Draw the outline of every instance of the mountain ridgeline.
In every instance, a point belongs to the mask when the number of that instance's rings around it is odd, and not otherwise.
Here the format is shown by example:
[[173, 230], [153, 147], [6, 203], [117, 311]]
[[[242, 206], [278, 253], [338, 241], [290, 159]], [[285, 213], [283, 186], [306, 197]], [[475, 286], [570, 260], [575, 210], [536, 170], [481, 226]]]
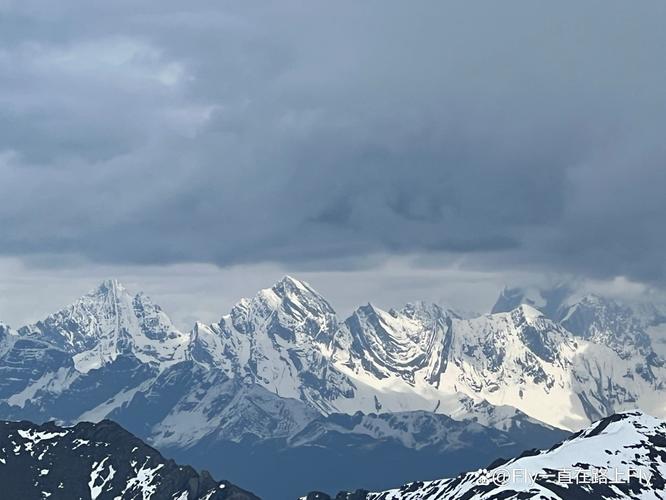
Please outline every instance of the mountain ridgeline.
[[[340, 319], [328, 301], [306, 283], [287, 276], [275, 285], [239, 302], [215, 324], [197, 323], [190, 332], [180, 332], [162, 309], [143, 294], [132, 295], [117, 281], [108, 281], [69, 306], [36, 323], [14, 330], [0, 323], [0, 418], [41, 422], [53, 420], [69, 425], [113, 419], [163, 453], [226, 477], [266, 498], [288, 498], [312, 489], [386, 488], [386, 481], [399, 482], [453, 475], [529, 447], [547, 446], [607, 415], [637, 407], [663, 417], [666, 370], [659, 340], [653, 334], [666, 317], [658, 306], [631, 308], [601, 297], [560, 294], [554, 299], [533, 299], [518, 290], [504, 290], [492, 314], [468, 319], [436, 304], [414, 303], [386, 311], [372, 304], [361, 306], [346, 319]], [[260, 477], [246, 465], [259, 465], [265, 473]], [[341, 468], [336, 478], [327, 473], [329, 467]]]

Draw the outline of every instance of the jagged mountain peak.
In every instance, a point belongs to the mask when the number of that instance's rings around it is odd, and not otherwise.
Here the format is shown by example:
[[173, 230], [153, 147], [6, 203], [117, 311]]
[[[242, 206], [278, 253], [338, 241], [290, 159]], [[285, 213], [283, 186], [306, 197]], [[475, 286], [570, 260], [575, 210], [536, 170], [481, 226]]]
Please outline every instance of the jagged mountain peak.
[[232, 328], [243, 334], [266, 332], [277, 335], [289, 341], [301, 344], [309, 339], [314, 338], [324, 341], [333, 334], [337, 326], [337, 317], [333, 308], [325, 298], [308, 284], [289, 276], [285, 276], [271, 287], [260, 290], [254, 297], [241, 299], [232, 308], [229, 314], [223, 317], [220, 323], [220, 329]]
[[77, 369], [83, 372], [103, 366], [122, 354], [132, 354], [146, 362], [170, 363], [181, 360], [187, 346], [187, 336], [179, 331], [165, 313], [144, 294], [131, 295], [119, 281], [110, 279], [104, 281], [97, 287], [64, 308], [35, 323], [19, 329], [19, 335], [43, 340], [71, 354]]
[[253, 297], [241, 298], [232, 308], [229, 316], [234, 323], [252, 321], [252, 318], [266, 318], [276, 313], [285, 316], [294, 315], [298, 321], [302, 321], [309, 317], [335, 316], [335, 312], [331, 305], [323, 296], [307, 283], [287, 275], [270, 287], [262, 289]]
[[460, 320], [455, 325], [471, 327], [474, 332], [482, 334], [488, 329], [492, 330], [494, 337], [501, 338], [508, 336], [514, 336], [520, 333], [527, 327], [535, 327], [541, 331], [549, 331], [556, 332], [563, 337], [568, 337], [572, 335], [556, 322], [545, 315], [540, 309], [528, 304], [523, 303], [510, 310], [505, 312], [491, 313], [475, 318]]
[[[598, 343], [608, 345], [624, 359], [628, 359], [638, 353], [649, 360], [650, 364], [658, 365], [663, 362], [653, 351], [651, 339], [647, 332], [646, 327], [631, 307], [614, 299], [604, 297], [594, 294], [588, 294], [566, 307], [562, 307], [556, 319], [566, 328], [577, 336]], [[645, 372], [641, 376], [652, 378], [651, 373]]]
[[133, 292], [117, 279], [108, 278], [102, 281], [96, 286], [79, 298], [75, 300], [63, 309], [70, 309], [84, 303], [92, 304], [96, 302], [100, 303], [113, 304], [115, 303], [117, 307], [123, 307], [132, 302], [136, 302], [150, 305], [161, 310], [160, 306], [155, 303], [150, 296], [143, 291]]
[[371, 302], [367, 302], [367, 303], [356, 308], [351, 314], [374, 315], [378, 315], [389, 314], [393, 315], [394, 310], [386, 311], [378, 306]]
[[102, 281], [83, 295], [73, 301], [58, 311], [52, 313], [49, 317], [56, 316], [66, 311], [72, 311], [76, 309], [85, 308], [87, 313], [91, 313], [104, 307], [123, 307], [123, 305], [131, 303], [134, 297], [129, 292], [127, 288], [119, 281], [115, 279], [107, 279]]
[[391, 318], [424, 322], [428, 322], [450, 316], [456, 317], [456, 314], [448, 310], [437, 304], [424, 301], [414, 301], [406, 303], [403, 307], [397, 308], [391, 308], [387, 310], [380, 307], [373, 302], [369, 302], [364, 305], [360, 306], [353, 311], [352, 315], [356, 314], [364, 316], [368, 316], [372, 315], [385, 318], [389, 315]]
[[394, 312], [413, 319], [424, 319], [428, 318], [450, 316], [457, 317], [458, 315], [449, 309], [445, 309], [438, 304], [432, 302], [420, 301], [407, 302], [402, 308]]
[[319, 295], [319, 293], [310, 285], [306, 282], [293, 277], [289, 275], [286, 275], [271, 287], [277, 293], [287, 293], [308, 294]]
[[554, 321], [562, 321], [574, 309], [582, 307], [600, 310], [611, 310], [628, 314], [632, 312], [632, 307], [615, 298], [577, 288], [568, 283], [559, 283], [551, 287], [540, 288], [536, 287], [513, 287], [505, 286], [500, 293], [490, 313], [508, 312], [524, 304], [535, 308]]
[[[285, 276], [273, 284], [271, 287], [260, 290], [257, 295], [267, 297], [274, 296], [274, 299], [279, 301], [289, 297], [312, 297], [323, 300], [323, 296], [310, 285], [306, 282], [293, 277], [289, 275], [285, 275]], [[252, 299], [243, 299], [247, 301]]]
[[[659, 307], [642, 303], [626, 303], [615, 298], [576, 288], [568, 284], [560, 284], [551, 288], [538, 289], [522, 288], [504, 288], [493, 308], [493, 312], [503, 312], [511, 310], [521, 304], [528, 304], [542, 312], [547, 317], [560, 324], [574, 335], [592, 342], [609, 346], [624, 359], [628, 359], [637, 354], [645, 358], [649, 358], [652, 365], [658, 365], [664, 362], [654, 351], [648, 330], [652, 326], [661, 324], [664, 319], [659, 313]], [[647, 370], [640, 375], [649, 379], [653, 377]]]
[[511, 312], [512, 316], [519, 316], [525, 319], [528, 323], [536, 320], [540, 318], [546, 318], [545, 314], [534, 306], [527, 304], [521, 304], [515, 309]]
[[209, 328], [209, 326], [204, 323], [200, 321], [196, 321], [192, 329], [193, 334], [198, 334], [202, 329]]
[[334, 359], [345, 367], [362, 376], [376, 377], [381, 380], [398, 377], [412, 386], [420, 380], [431, 380], [439, 370], [442, 351], [445, 345], [444, 337], [448, 328], [446, 314], [440, 307], [423, 303], [411, 303], [399, 310], [393, 309], [386, 311], [370, 303], [358, 308], [344, 322], [335, 339]]
[[116, 279], [109, 278], [102, 281], [91, 293], [100, 294], [114, 294], [126, 292], [127, 290], [121, 282]]
[[335, 311], [325, 297], [307, 283], [287, 275], [269, 289], [265, 289], [259, 292], [259, 295], [274, 301], [276, 306], [287, 306], [290, 311], [290, 305], [299, 309], [306, 309], [310, 312], [316, 314], [335, 314]]
[[351, 316], [344, 322], [349, 324], [355, 321], [370, 322], [377, 328], [381, 328], [387, 331], [389, 335], [393, 334], [395, 329], [401, 329], [403, 325], [399, 323], [408, 322], [416, 322], [415, 318], [407, 315], [400, 310], [393, 309], [385, 310], [369, 301], [367, 304], [360, 306], [353, 311]]
[[[577, 345], [571, 334], [531, 306], [523, 304], [509, 312], [491, 314], [468, 320], [454, 320], [452, 324], [451, 342], [446, 365], [446, 373], [441, 380], [441, 384], [453, 391], [461, 391], [472, 397], [481, 397], [496, 405], [507, 404], [518, 408], [533, 417], [559, 427], [566, 428], [576, 426], [580, 423], [565, 421], [567, 417], [581, 412], [579, 405], [570, 401], [571, 367], [577, 352]], [[567, 415], [553, 415], [542, 402], [549, 399], [567, 405]]]

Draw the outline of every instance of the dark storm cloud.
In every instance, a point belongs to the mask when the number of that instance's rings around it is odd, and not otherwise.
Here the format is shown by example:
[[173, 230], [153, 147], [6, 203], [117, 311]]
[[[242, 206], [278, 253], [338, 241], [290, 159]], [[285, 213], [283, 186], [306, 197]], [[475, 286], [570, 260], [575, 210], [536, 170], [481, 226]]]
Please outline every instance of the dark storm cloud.
[[664, 282], [666, 153], [662, 134], [666, 128], [666, 33], [662, 28], [666, 8], [662, 2], [510, 3], [299, 2], [251, 3], [112, 2], [104, 6], [72, 1], [59, 3], [0, 2], [0, 250], [8, 255], [77, 254], [102, 263], [210, 262], [222, 265], [272, 260], [311, 267], [372, 262], [372, 254], [467, 253], [474, 264], [500, 267], [524, 265], [601, 277], [624, 275], [644, 281]]

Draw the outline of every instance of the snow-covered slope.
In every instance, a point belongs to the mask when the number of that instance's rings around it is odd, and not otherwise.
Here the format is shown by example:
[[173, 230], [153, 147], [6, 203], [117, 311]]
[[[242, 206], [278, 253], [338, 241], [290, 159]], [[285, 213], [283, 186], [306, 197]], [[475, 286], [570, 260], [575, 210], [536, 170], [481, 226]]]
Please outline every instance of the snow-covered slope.
[[4, 418], [17, 420], [24, 419], [39, 422], [51, 420], [68, 423], [83, 421], [101, 421], [114, 409], [125, 404], [138, 392], [149, 388], [159, 371], [154, 365], [143, 363], [132, 355], [123, 355], [99, 368], [83, 373], [79, 372], [72, 366], [62, 367], [54, 371], [48, 371], [21, 391], [0, 402], [0, 414]]
[[59, 427], [52, 423], [38, 425], [27, 422], [14, 422], [0, 421], [0, 481], [3, 498], [28, 500], [85, 498], [93, 500], [132, 499], [225, 500], [259, 500], [255, 496], [225, 481], [217, 482], [206, 473], [199, 473], [190, 467], [178, 465], [167, 459], [113, 422], [105, 421], [96, 424], [82, 423], [70, 428]]
[[130, 295], [122, 285], [113, 279], [102, 283], [99, 287], [67, 307], [34, 324], [19, 329], [19, 336], [47, 341], [52, 345], [73, 355], [74, 363], [78, 371], [85, 372], [93, 368], [97, 368], [115, 359], [118, 355], [131, 353], [144, 362], [154, 362], [165, 365], [183, 360], [189, 337], [176, 329], [167, 315], [144, 294]]
[[[555, 500], [584, 499], [663, 499], [666, 476], [666, 422], [637, 411], [627, 411], [604, 418], [558, 445], [543, 451], [534, 450], [508, 461], [498, 461], [487, 468], [467, 473], [452, 479], [411, 483], [400, 488], [376, 493], [358, 492], [354, 494], [341, 494], [339, 498], [363, 500], [423, 500], [446, 499], [450, 500], [549, 499]], [[321, 494], [310, 494], [308, 500], [328, 498]]]
[[54, 377], [61, 370], [66, 371], [74, 366], [69, 354], [47, 342], [36, 338], [23, 338], [7, 331], [0, 333], [0, 401], [16, 396], [35, 384], [39, 384], [42, 379]]
[[209, 370], [191, 361], [187, 361], [169, 367], [158, 376], [146, 390], [138, 393], [124, 405], [113, 410], [108, 416], [134, 432], [147, 438], [150, 443], [162, 448], [188, 448], [200, 442], [223, 441], [239, 442], [247, 438], [253, 440], [285, 438], [298, 431], [321, 414], [299, 400], [279, 397], [258, 384], [249, 384], [238, 378], [229, 378], [221, 370]]

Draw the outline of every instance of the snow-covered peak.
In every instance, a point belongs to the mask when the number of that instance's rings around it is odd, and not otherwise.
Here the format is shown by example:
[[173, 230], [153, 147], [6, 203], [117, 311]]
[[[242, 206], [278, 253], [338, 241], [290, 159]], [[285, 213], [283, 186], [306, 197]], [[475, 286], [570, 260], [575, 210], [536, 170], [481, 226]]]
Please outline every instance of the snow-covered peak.
[[403, 348], [409, 349], [409, 345], [418, 342], [422, 325], [417, 317], [405, 315], [395, 310], [385, 311], [370, 303], [358, 308], [346, 322], [347, 325], [362, 327], [354, 331], [362, 341], [370, 341], [370, 336], [376, 337], [377, 342], [376, 346], [395, 353]]
[[279, 299], [281, 307], [286, 307], [289, 311], [298, 312], [306, 312], [315, 315], [335, 315], [335, 311], [327, 300], [317, 291], [307, 283], [296, 279], [290, 276], [286, 276], [269, 289]]
[[19, 335], [42, 339], [72, 354], [77, 369], [84, 372], [101, 366], [113, 360], [120, 354], [133, 354], [143, 361], [164, 363], [175, 362], [182, 358], [186, 348], [188, 337], [177, 330], [167, 315], [144, 294], [131, 295], [124, 286], [115, 280], [106, 280], [93, 290], [63, 309], [34, 324], [19, 329]]
[[122, 283], [115, 279], [106, 279], [99, 284], [93, 293], [102, 294], [113, 294], [113, 295], [121, 293], [126, 292], [126, 289]]
[[666, 476], [666, 464], [664, 457], [666, 442], [666, 422], [636, 410], [623, 412], [604, 418], [559, 444], [542, 451], [533, 450], [509, 461], [499, 461], [488, 468], [466, 473], [452, 479], [412, 483], [393, 490], [367, 494], [364, 498], [368, 500], [424, 500], [438, 498], [458, 499], [471, 498], [481, 500], [503, 498], [537, 499], [544, 498], [559, 500], [578, 498], [661, 498]]
[[545, 315], [541, 311], [534, 307], [530, 305], [526, 304], [522, 304], [515, 310], [524, 317], [526, 321], [530, 322], [534, 322], [537, 318], [545, 318]]
[[39, 337], [69, 352], [76, 353], [86, 350], [94, 346], [102, 335], [105, 329], [117, 329], [121, 321], [132, 308], [132, 298], [120, 284], [113, 280], [106, 280], [89, 292], [69, 305], [34, 324], [23, 327], [19, 330], [19, 334]]
[[397, 377], [413, 385], [419, 379], [431, 379], [440, 367], [442, 349], [445, 344], [444, 340], [448, 327], [448, 314], [438, 306], [421, 303], [409, 304], [400, 310], [385, 311], [369, 302], [366, 306], [358, 307], [346, 321], [335, 337], [334, 359], [359, 375], [365, 373], [379, 379]]
[[571, 334], [558, 324], [548, 318], [540, 311], [534, 307], [526, 304], [522, 304], [508, 312], [491, 314], [467, 320], [458, 320], [454, 322], [454, 329], [457, 334], [456, 342], [466, 342], [468, 351], [475, 338], [494, 343], [494, 348], [506, 348], [507, 343], [514, 343], [518, 346], [526, 347], [531, 350], [530, 341], [536, 336], [549, 339], [556, 344], [572, 344]]
[[[638, 353], [644, 357], [652, 359], [653, 363], [659, 363], [653, 352], [650, 338], [646, 331], [645, 326], [635, 314], [632, 308], [615, 300], [590, 293], [571, 304], [560, 308], [557, 319], [561, 324], [575, 335], [593, 342], [609, 346], [623, 358], [627, 359]], [[644, 372], [643, 377], [652, 378], [651, 374]]]
[[260, 290], [255, 297], [248, 299], [241, 299], [232, 309], [230, 314], [222, 319], [221, 324], [226, 324], [241, 333], [248, 334], [257, 331], [257, 326], [272, 325], [272, 330], [285, 340], [301, 344], [315, 339], [321, 342], [327, 342], [336, 329], [337, 325], [336, 313], [326, 299], [309, 285], [290, 276], [286, 276], [270, 288]]
[[419, 301], [409, 302], [397, 311], [392, 308], [389, 312], [393, 315], [400, 314], [409, 318], [427, 322], [447, 317], [460, 317], [457, 313], [450, 309], [445, 309], [439, 305], [431, 302]]
[[122, 302], [124, 298], [131, 297], [126, 287], [116, 279], [108, 279], [101, 282], [94, 288], [70, 305], [70, 306], [74, 306], [78, 303], [87, 302]]
[[[308, 303], [318, 303], [325, 304], [326, 308], [332, 310], [332, 309], [324, 297], [308, 284], [290, 276], [287, 275], [270, 287], [259, 291], [254, 300], [261, 299], [277, 307], [285, 301]], [[251, 302], [254, 299], [241, 299], [241, 303]]]
[[308, 283], [297, 279], [289, 275], [285, 275], [283, 278], [273, 285], [272, 289], [279, 295], [294, 294], [300, 294], [320, 296], [318, 292], [311, 287]]

